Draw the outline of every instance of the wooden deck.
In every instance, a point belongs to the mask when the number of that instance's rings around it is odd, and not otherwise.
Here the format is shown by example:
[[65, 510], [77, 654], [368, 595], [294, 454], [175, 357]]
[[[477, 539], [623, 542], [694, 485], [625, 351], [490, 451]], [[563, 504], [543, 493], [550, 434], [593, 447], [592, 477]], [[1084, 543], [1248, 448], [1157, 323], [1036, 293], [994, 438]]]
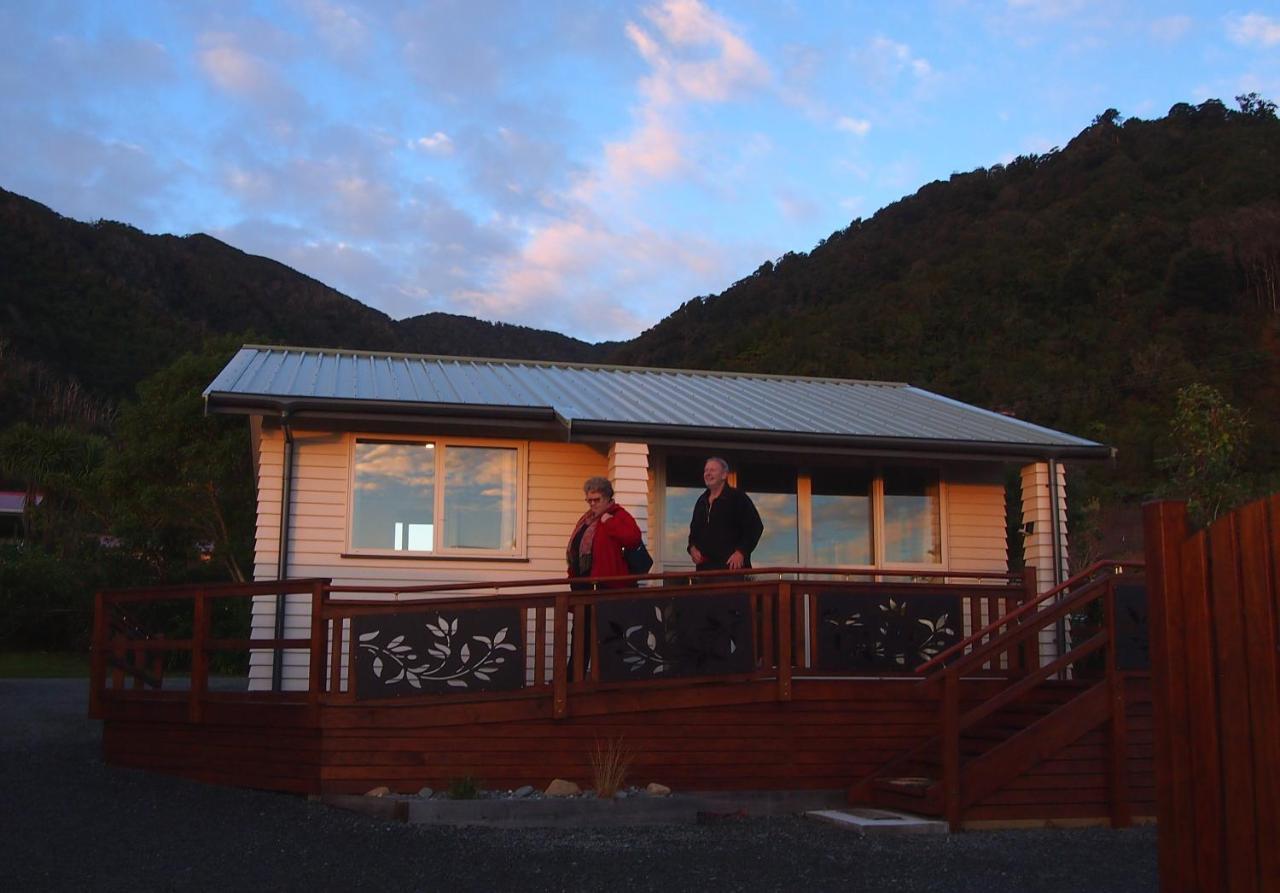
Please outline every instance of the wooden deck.
[[[1079, 579], [1048, 598], [1030, 599], [1026, 578], [999, 574], [950, 576], [944, 581], [845, 579], [832, 570], [786, 568], [755, 571], [749, 580], [721, 574], [700, 579], [654, 578], [645, 587], [569, 593], [559, 581], [387, 592], [303, 581], [214, 588], [104, 593], [99, 597], [91, 710], [104, 721], [104, 756], [112, 764], [167, 772], [208, 782], [302, 793], [361, 793], [381, 784], [405, 793], [471, 776], [487, 787], [542, 786], [555, 776], [590, 783], [588, 754], [598, 742], [621, 740], [634, 757], [629, 778], [685, 790], [848, 789], [852, 799], [911, 808], [963, 822], [1104, 818], [1120, 824], [1153, 811], [1150, 688], [1146, 672], [1119, 669], [1110, 620], [1060, 666], [1040, 667], [1027, 645], [1062, 605], [1112, 604], [1115, 588], [1109, 571]], [[312, 637], [302, 640], [216, 638], [212, 622], [219, 599], [271, 597], [282, 591], [311, 593]], [[306, 691], [210, 691], [210, 653], [276, 647], [304, 651], [310, 668]], [[191, 604], [188, 636], [139, 637], [139, 607]], [[177, 691], [156, 675], [160, 654], [190, 655], [190, 685]]]

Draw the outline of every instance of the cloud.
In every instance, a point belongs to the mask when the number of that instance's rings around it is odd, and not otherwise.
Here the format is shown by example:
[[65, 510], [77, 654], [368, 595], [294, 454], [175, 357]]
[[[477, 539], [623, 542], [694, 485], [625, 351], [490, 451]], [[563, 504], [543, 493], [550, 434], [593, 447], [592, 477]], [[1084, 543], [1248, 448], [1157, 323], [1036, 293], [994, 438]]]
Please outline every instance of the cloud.
[[360, 13], [349, 6], [324, 0], [299, 0], [300, 7], [305, 15], [311, 19], [317, 33], [333, 53], [340, 58], [352, 59], [364, 54], [372, 46], [372, 36], [369, 27]]
[[1152, 36], [1158, 41], [1164, 43], [1172, 43], [1176, 42], [1186, 35], [1192, 26], [1193, 20], [1188, 15], [1172, 15], [1157, 19], [1150, 24], [1149, 29]]
[[250, 40], [237, 33], [210, 31], [199, 35], [197, 61], [201, 71], [215, 88], [246, 103], [248, 109], [265, 114], [272, 120], [275, 136], [291, 135], [297, 127], [313, 118], [302, 95], [288, 83], [279, 66], [284, 54], [278, 46], [268, 47], [261, 51], [244, 46]]
[[934, 75], [934, 68], [928, 60], [913, 53], [909, 45], [895, 41], [882, 35], [877, 35], [863, 47], [853, 52], [854, 60], [870, 83], [878, 88], [888, 90], [904, 76], [918, 84], [927, 83]]
[[872, 128], [871, 122], [865, 119], [859, 119], [846, 116], [842, 116], [836, 119], [835, 127], [839, 130], [853, 134], [860, 137], [865, 136], [869, 133]]
[[1280, 21], [1258, 13], [1227, 17], [1226, 30], [1230, 39], [1237, 44], [1246, 46], [1255, 45], [1268, 48], [1280, 44]]
[[696, 0], [666, 0], [661, 5], [646, 8], [645, 15], [664, 40], [660, 41], [639, 25], [629, 21], [626, 31], [636, 49], [654, 71], [641, 86], [655, 104], [665, 104], [685, 101], [720, 102], [768, 84], [771, 79], [769, 69], [758, 54], [727, 21]]
[[450, 137], [442, 131], [437, 131], [428, 136], [421, 137], [414, 142], [414, 146], [430, 154], [439, 155], [451, 155], [454, 151], [454, 144]]

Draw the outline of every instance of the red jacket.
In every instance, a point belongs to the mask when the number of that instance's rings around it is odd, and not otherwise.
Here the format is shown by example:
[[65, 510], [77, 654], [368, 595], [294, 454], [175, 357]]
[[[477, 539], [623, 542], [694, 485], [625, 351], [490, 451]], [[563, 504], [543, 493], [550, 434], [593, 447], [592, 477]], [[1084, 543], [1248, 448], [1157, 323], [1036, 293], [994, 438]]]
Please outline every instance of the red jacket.
[[609, 519], [598, 521], [592, 545], [592, 563], [588, 578], [623, 576], [630, 574], [621, 551], [625, 548], [634, 548], [642, 543], [642, 534], [632, 515], [624, 508], [615, 502], [608, 508]]

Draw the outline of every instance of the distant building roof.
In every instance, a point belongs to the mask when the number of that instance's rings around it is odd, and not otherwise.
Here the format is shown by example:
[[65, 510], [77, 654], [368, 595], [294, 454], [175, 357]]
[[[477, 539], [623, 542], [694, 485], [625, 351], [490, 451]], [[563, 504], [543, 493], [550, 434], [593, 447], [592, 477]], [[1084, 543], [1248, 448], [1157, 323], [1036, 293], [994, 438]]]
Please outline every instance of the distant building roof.
[[[20, 515], [24, 513], [27, 495], [25, 491], [0, 491], [0, 515]], [[41, 494], [37, 494], [34, 499], [35, 504], [39, 504], [43, 498]]]
[[241, 349], [204, 392], [209, 412], [287, 413], [351, 418], [439, 416], [556, 422], [567, 429], [567, 436], [666, 439], [715, 439], [876, 449], [913, 449], [934, 452], [1069, 458], [1106, 458], [1111, 450], [1104, 445], [988, 411], [905, 384], [791, 376], [416, 355], [249, 345]]

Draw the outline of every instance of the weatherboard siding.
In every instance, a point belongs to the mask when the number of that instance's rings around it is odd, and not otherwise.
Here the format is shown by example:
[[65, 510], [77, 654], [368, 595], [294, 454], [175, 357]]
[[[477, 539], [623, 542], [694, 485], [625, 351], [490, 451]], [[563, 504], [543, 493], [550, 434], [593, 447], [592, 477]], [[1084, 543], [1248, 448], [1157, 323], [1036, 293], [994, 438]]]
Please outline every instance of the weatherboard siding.
[[[295, 431], [287, 576], [291, 578], [331, 578], [336, 585], [405, 586], [564, 576], [564, 550], [567, 536], [584, 510], [582, 483], [589, 476], [607, 474], [608, 458], [602, 452], [581, 444], [530, 442], [527, 451], [525, 557], [517, 560], [439, 559], [344, 555], [347, 546], [351, 443], [359, 434]], [[259, 462], [258, 515], [255, 560], [255, 580], [275, 580], [277, 575], [284, 438], [279, 430], [263, 432]], [[286, 605], [285, 637], [309, 636], [309, 596], [289, 596]], [[275, 599], [263, 598], [255, 603], [252, 624], [254, 637], [271, 637], [274, 629]], [[284, 683], [286, 688], [306, 687], [306, 655], [285, 652]], [[259, 689], [270, 687], [271, 653], [258, 651], [251, 659], [250, 688]]]

